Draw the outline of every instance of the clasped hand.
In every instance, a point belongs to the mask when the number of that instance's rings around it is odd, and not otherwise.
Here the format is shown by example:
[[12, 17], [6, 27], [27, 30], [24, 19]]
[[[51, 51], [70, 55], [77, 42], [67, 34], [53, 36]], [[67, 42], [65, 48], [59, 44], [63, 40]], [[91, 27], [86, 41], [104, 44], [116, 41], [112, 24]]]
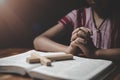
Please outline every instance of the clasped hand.
[[71, 42], [69, 48], [68, 46], [69, 49], [67, 50], [69, 50], [71, 54], [75, 54], [75, 53], [78, 47], [80, 51], [81, 49], [82, 52], [83, 53], [78, 55], [81, 56], [93, 58], [96, 58], [97, 56], [95, 53], [97, 49], [94, 45], [91, 37], [92, 33], [93, 32], [89, 29], [84, 27], [82, 27], [75, 29], [72, 33]]

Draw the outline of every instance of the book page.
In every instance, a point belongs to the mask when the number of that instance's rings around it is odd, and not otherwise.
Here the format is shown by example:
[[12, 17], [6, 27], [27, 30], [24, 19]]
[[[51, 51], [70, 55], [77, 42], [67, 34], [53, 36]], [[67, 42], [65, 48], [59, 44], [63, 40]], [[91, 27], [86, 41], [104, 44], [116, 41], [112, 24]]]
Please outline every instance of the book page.
[[30, 51], [16, 55], [2, 58], [0, 58], [0, 72], [4, 72], [17, 73], [24, 75], [25, 73], [24, 69], [25, 70], [28, 70], [35, 67], [40, 66], [42, 65], [38, 64], [28, 64], [30, 63], [26, 62], [26, 58], [29, 56], [31, 55], [29, 54], [36, 52], [35, 50], [30, 50]]
[[[51, 67], [43, 66], [33, 69], [29, 72], [29, 75], [36, 78], [41, 78], [47, 80], [60, 80], [58, 79], [62, 80], [60, 79], [75, 80], [90, 80], [94, 78], [94, 80], [97, 80], [97, 78], [95, 79], [96, 76], [98, 76], [98, 74], [102, 73], [107, 68], [111, 67], [112, 63], [111, 61], [96, 59], [97, 60], [93, 59], [84, 58], [76, 57], [75, 55], [74, 60], [70, 60], [60, 61], [53, 62]], [[107, 73], [109, 71], [108, 69]], [[103, 75], [105, 75], [104, 73]]]
[[23, 75], [27, 72], [24, 71], [28, 71], [28, 70], [42, 65], [39, 63], [33, 64], [29, 64], [31, 63], [26, 62], [26, 58], [30, 56], [31, 56], [31, 54], [35, 53], [41, 55], [42, 56], [53, 55], [62, 54], [66, 54], [62, 52], [43, 52], [32, 50], [30, 50], [30, 51], [16, 55], [2, 58], [0, 58], [0, 72], [9, 73], [17, 73]]

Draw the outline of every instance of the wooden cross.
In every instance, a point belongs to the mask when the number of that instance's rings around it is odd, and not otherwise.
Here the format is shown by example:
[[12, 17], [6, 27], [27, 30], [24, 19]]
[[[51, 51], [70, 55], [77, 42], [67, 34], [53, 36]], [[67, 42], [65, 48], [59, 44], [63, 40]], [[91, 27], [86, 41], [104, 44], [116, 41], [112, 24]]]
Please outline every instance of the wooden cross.
[[52, 61], [63, 60], [73, 59], [73, 55], [71, 54], [60, 54], [54, 55], [42, 56], [38, 55], [40, 54], [32, 53], [31, 56], [26, 58], [26, 61], [30, 63], [40, 63], [47, 66], [51, 66]]

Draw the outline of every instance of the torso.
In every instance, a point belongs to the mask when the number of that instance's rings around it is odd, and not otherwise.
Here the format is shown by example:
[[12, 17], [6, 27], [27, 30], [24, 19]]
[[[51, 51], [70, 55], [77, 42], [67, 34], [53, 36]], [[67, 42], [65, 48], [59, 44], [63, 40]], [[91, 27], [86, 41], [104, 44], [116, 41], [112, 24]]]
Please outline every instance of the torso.
[[[91, 7], [87, 8], [85, 8], [85, 12], [84, 10], [85, 14], [85, 16], [86, 17], [82, 16], [81, 23], [84, 23], [84, 26], [92, 30], [93, 31], [93, 35], [91, 36], [93, 40], [93, 42], [96, 47], [106, 49], [111, 47], [111, 37], [110, 33], [111, 27], [111, 23], [109, 19], [102, 19], [98, 17], [95, 17], [95, 19], [93, 19], [93, 15]], [[74, 26], [74, 29], [81, 26], [78, 25], [77, 16], [77, 10], [74, 10], [71, 12], [59, 21], [65, 25], [68, 24], [70, 24]], [[83, 19], [84, 17], [85, 19], [85, 20]], [[102, 34], [99, 34], [100, 33]]]
[[94, 16], [92, 12], [92, 9], [90, 8], [88, 8], [84, 11], [86, 11], [86, 22], [85, 27], [86, 27], [90, 28], [93, 32], [92, 38], [94, 43], [95, 46], [96, 44], [96, 47], [105, 49], [110, 48], [110, 43], [111, 37], [110, 39], [111, 35], [110, 37], [110, 31], [111, 27], [110, 29], [111, 26], [110, 21], [109, 19], [102, 19], [97, 16], [98, 17], [92, 17]]

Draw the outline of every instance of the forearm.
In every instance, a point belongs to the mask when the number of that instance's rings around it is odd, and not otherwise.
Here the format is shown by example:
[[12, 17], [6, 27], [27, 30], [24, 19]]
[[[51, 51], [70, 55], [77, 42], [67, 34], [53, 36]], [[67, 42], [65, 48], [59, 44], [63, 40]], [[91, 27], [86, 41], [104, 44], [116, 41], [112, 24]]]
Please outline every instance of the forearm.
[[100, 58], [112, 60], [120, 60], [120, 48], [115, 48], [117, 49], [100, 49], [96, 51], [96, 54], [98, 58]]
[[67, 46], [57, 43], [51, 40], [46, 37], [38, 37], [40, 38], [36, 38], [34, 41], [34, 47], [36, 50], [47, 51], [61, 51], [65, 52], [65, 50], [67, 47]]

